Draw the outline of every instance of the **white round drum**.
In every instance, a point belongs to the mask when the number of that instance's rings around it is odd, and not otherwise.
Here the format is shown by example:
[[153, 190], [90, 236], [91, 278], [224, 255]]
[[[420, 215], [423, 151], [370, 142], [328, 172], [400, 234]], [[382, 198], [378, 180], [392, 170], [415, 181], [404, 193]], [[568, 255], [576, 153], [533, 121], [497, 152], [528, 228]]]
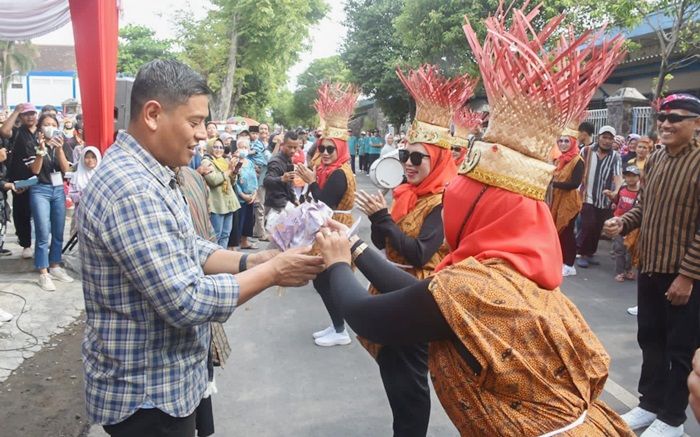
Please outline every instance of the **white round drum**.
[[371, 166], [369, 172], [369, 176], [372, 182], [378, 187], [384, 189], [392, 189], [403, 183], [404, 174], [404, 170], [402, 165], [398, 158], [398, 149], [379, 157]]

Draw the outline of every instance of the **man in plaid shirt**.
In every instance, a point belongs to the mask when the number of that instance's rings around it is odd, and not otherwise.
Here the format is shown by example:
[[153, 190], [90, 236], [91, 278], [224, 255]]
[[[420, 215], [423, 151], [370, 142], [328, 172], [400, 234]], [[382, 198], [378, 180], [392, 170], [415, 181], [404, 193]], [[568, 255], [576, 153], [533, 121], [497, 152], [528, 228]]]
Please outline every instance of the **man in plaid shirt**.
[[226, 250], [195, 235], [188, 209], [172, 169], [189, 163], [199, 141], [206, 139], [204, 121], [208, 114], [209, 89], [198, 74], [180, 62], [155, 60], [142, 67], [134, 81], [131, 98], [131, 119], [127, 132], [121, 132], [85, 191], [79, 212], [79, 237], [87, 320], [82, 352], [85, 369], [87, 407], [90, 421], [102, 425], [111, 436], [195, 436], [195, 410], [203, 396], [207, 385], [206, 359], [210, 340], [209, 321], [225, 322], [237, 306], [273, 284], [296, 286], [306, 283], [322, 270], [322, 258], [305, 254], [309, 249], [279, 253], [268, 251], [248, 256]]

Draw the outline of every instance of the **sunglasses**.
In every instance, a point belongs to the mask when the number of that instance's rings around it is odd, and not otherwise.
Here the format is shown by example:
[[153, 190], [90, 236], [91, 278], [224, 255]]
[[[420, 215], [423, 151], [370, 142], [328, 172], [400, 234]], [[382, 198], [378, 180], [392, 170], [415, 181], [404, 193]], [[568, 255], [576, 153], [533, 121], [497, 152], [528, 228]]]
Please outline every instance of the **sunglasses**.
[[399, 152], [399, 161], [402, 163], [406, 163], [410, 160], [411, 164], [415, 166], [421, 165], [423, 158], [428, 157], [431, 155], [424, 154], [416, 151], [412, 152], [402, 148]]
[[318, 146], [318, 150], [320, 154], [326, 153], [326, 151], [328, 155], [332, 155], [335, 152], [336, 148], [335, 146], [326, 146], [320, 145], [322, 146]]
[[673, 124], [678, 123], [684, 120], [688, 119], [692, 119], [700, 117], [700, 116], [696, 115], [683, 115], [672, 113], [660, 113], [656, 115], [657, 120], [662, 123], [668, 121]]
[[462, 148], [463, 147], [457, 146], [452, 146], [451, 149], [451, 151], [456, 152], [461, 152]]

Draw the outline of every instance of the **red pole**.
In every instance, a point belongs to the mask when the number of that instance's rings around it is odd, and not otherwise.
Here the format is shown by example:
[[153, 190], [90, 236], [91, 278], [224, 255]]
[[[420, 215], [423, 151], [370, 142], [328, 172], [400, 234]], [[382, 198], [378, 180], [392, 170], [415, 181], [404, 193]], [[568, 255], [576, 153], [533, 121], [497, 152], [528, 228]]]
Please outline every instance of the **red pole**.
[[96, 146], [103, 152], [113, 143], [114, 133], [114, 111], [118, 40], [118, 12], [116, 0], [69, 0], [75, 44], [77, 68], [80, 85], [85, 140], [86, 144]]

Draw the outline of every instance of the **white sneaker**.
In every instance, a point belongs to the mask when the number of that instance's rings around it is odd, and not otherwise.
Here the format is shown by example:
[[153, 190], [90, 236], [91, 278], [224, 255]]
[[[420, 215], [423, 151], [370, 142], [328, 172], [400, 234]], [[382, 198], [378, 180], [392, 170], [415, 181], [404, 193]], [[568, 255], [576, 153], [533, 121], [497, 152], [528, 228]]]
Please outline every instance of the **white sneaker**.
[[51, 267], [49, 273], [52, 278], [62, 282], [70, 283], [74, 281], [74, 279], [68, 275], [64, 269], [60, 267]]
[[5, 311], [0, 308], [0, 323], [11, 321], [13, 317], [13, 315]]
[[621, 416], [621, 417], [633, 431], [650, 425], [655, 421], [657, 415], [640, 407], [636, 407]]
[[634, 306], [634, 307], [627, 308], [627, 313], [631, 315], [636, 316], [638, 315], [638, 306]]
[[575, 276], [577, 273], [575, 267], [566, 265], [564, 264], [562, 268], [562, 274], [564, 277], [571, 276]]
[[344, 329], [340, 334], [334, 331], [322, 337], [316, 338], [315, 341], [316, 345], [321, 346], [327, 347], [339, 345], [347, 345], [351, 343], [351, 339], [347, 332], [347, 329]]
[[684, 434], [684, 427], [682, 424], [678, 426], [673, 426], [669, 425], [662, 421], [657, 419], [642, 433], [640, 437], [682, 437]]
[[45, 273], [46, 274], [40, 274], [39, 278], [38, 283], [41, 288], [46, 291], [51, 291], [51, 292], [56, 290], [56, 288], [49, 274]]
[[335, 332], [335, 328], [331, 325], [323, 330], [315, 332], [312, 335], [314, 339], [316, 339], [325, 336], [334, 332]]
[[25, 248], [24, 247], [21, 253], [21, 257], [24, 259], [31, 259], [33, 256], [33, 251], [30, 246]]

